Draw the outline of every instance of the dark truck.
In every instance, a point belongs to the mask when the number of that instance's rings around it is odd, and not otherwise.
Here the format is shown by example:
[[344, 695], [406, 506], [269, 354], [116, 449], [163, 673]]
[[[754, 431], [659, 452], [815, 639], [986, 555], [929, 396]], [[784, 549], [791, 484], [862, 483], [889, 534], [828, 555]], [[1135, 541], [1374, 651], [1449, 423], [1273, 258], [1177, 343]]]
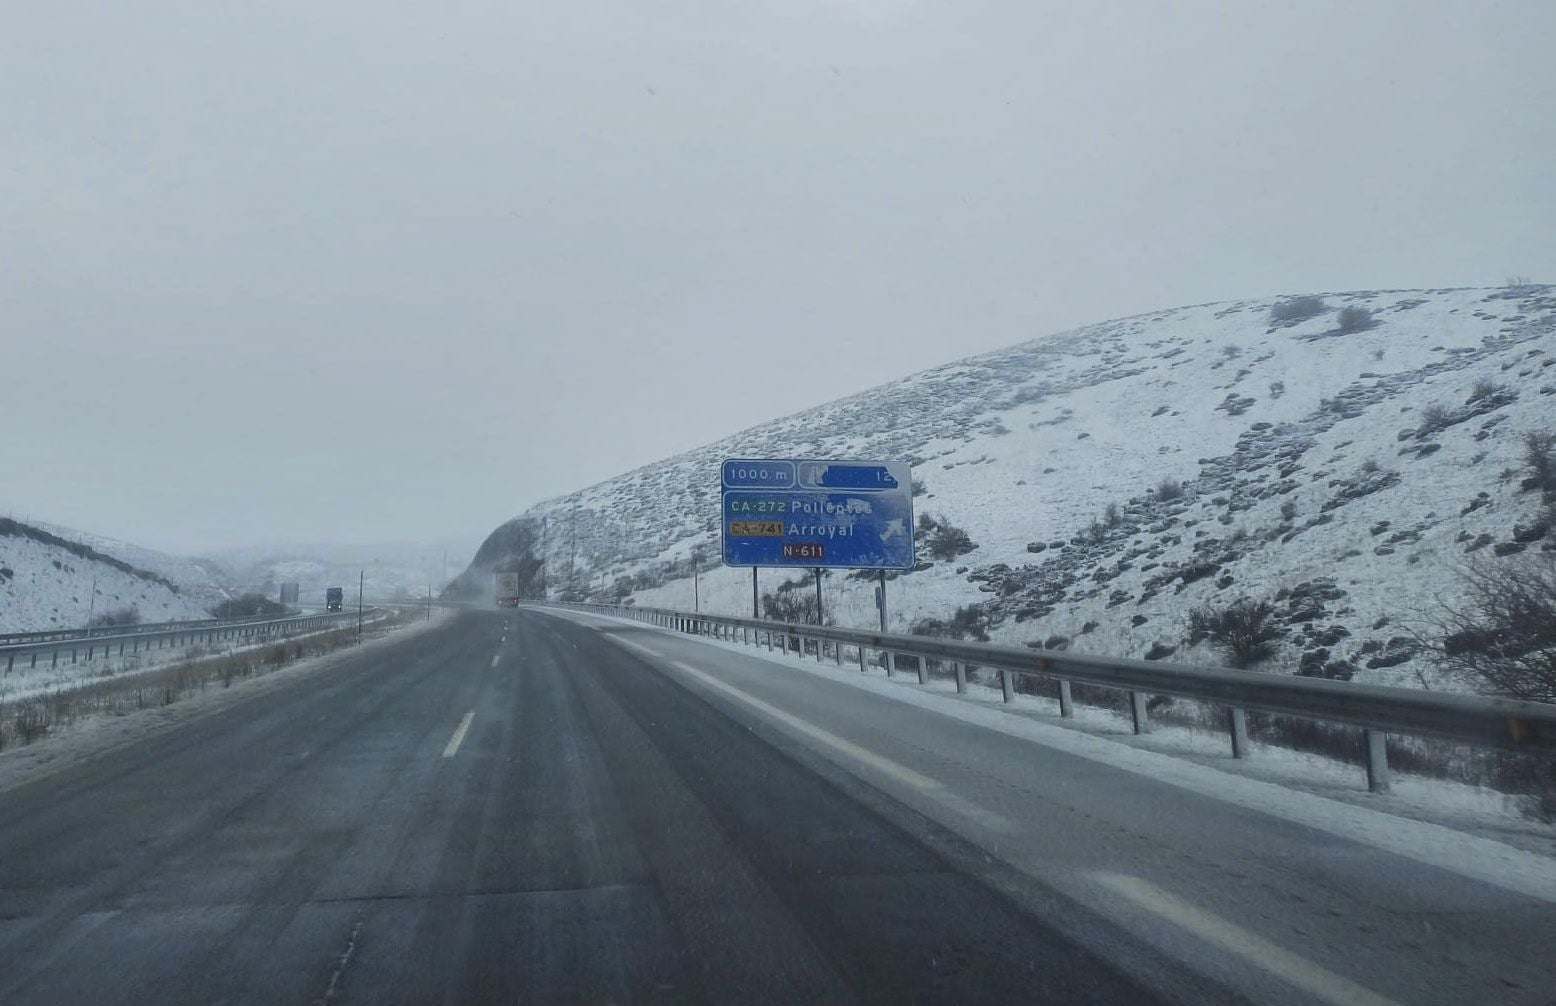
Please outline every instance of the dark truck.
[[343, 588], [339, 587], [328, 587], [326, 590], [326, 608], [327, 612], [332, 612], [341, 611], [343, 607]]

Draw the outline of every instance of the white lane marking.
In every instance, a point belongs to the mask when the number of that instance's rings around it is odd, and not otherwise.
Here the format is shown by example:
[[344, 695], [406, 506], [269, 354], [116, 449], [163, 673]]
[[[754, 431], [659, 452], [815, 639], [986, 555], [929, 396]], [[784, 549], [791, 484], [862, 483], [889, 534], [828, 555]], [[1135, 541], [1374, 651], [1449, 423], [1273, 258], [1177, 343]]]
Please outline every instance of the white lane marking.
[[1246, 961], [1327, 1002], [1347, 1006], [1399, 1006], [1395, 1001], [1379, 995], [1216, 915], [1188, 903], [1141, 878], [1122, 874], [1099, 872], [1091, 876], [1112, 892]]
[[493, 669], [497, 668], [500, 660], [500, 654], [498, 654], [493, 656], [490, 667]]
[[923, 790], [936, 790], [942, 788], [941, 783], [874, 752], [855, 744], [780, 709], [683, 662], [675, 661], [674, 666], [705, 684], [747, 705], [761, 713], [856, 760], [864, 763], [907, 784]]
[[[941, 783], [803, 720], [681, 661], [671, 661], [676, 668], [708, 686], [715, 689], [769, 717], [860, 762], [864, 763], [909, 785], [922, 790], [937, 790], [942, 788]], [[626, 643], [645, 653], [664, 659], [633, 643]]]
[[[682, 671], [806, 735], [821, 742], [846, 755], [871, 766], [918, 789], [929, 799], [962, 817], [976, 821], [988, 830], [1012, 836], [1019, 831], [1011, 821], [946, 789], [943, 784], [797, 717], [680, 661], [669, 661]], [[634, 641], [617, 638], [616, 642], [656, 661], [668, 661], [666, 657]]]
[[473, 719], [473, 710], [466, 713], [457, 727], [443, 752], [442, 757], [447, 758], [453, 757], [457, 752]]

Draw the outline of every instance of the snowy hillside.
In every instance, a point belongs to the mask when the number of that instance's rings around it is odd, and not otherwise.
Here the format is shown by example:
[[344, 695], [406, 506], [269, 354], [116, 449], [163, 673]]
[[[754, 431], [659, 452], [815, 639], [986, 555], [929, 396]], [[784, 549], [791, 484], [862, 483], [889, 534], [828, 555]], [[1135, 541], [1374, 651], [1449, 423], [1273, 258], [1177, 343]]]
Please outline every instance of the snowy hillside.
[[90, 547], [136, 567], [161, 575], [178, 586], [179, 592], [184, 599], [198, 604], [204, 610], [233, 595], [226, 574], [214, 564], [203, 560], [173, 555], [119, 540], [74, 529], [33, 520], [33, 526], [58, 536]]
[[[1540, 493], [1521, 490], [1524, 434], [1556, 430], [1556, 291], [1549, 287], [1339, 293], [1179, 308], [1093, 325], [948, 365], [756, 428], [537, 507], [496, 531], [478, 553], [466, 583], [477, 590], [489, 569], [543, 556], [552, 594], [570, 584], [597, 598], [627, 594], [639, 605], [691, 606], [690, 557], [695, 549], [718, 562], [718, 467], [724, 457], [796, 456], [911, 460], [925, 488], [915, 507], [966, 531], [976, 548], [952, 560], [928, 562], [889, 585], [893, 629], [976, 605], [965, 617], [997, 640], [1132, 656], [1213, 659], [1183, 642], [1190, 609], [1243, 597], [1276, 602], [1288, 632], [1271, 667], [1413, 685], [1422, 672], [1406, 623], [1456, 591], [1455, 573], [1470, 555], [1500, 556], [1554, 546], [1541, 519]], [[826, 582], [828, 614], [840, 624], [872, 625], [871, 584], [839, 572]], [[715, 567], [701, 576], [701, 599], [709, 610], [750, 613], [750, 572]], [[762, 571], [764, 592], [785, 578], [779, 570]]]
[[221, 588], [205, 569], [187, 561], [63, 528], [0, 519], [0, 633], [84, 627], [90, 616], [133, 607], [142, 621], [151, 622], [207, 618], [207, 606], [222, 597]]

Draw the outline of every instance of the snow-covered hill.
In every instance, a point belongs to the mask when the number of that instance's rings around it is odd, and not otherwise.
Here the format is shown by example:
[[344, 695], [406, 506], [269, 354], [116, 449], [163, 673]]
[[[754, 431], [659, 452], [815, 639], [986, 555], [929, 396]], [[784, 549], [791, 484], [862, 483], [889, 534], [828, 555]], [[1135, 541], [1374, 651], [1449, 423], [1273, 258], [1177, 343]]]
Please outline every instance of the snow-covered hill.
[[117, 541], [56, 526], [0, 519], [0, 633], [82, 627], [91, 616], [134, 607], [143, 621], [150, 622], [208, 618], [207, 608], [226, 595], [220, 583], [202, 565]]
[[[626, 595], [639, 604], [690, 607], [693, 551], [717, 564], [718, 469], [724, 457], [795, 456], [911, 460], [925, 489], [916, 507], [968, 532], [975, 549], [895, 579], [888, 590], [895, 630], [962, 608], [995, 639], [1133, 656], [1212, 659], [1184, 642], [1190, 609], [1243, 596], [1276, 602], [1288, 635], [1271, 667], [1413, 685], [1426, 664], [1414, 652], [1407, 624], [1456, 592], [1456, 572], [1470, 555], [1497, 557], [1554, 546], [1542, 521], [1539, 494], [1521, 489], [1524, 435], [1556, 429], [1556, 290], [1517, 288], [1358, 292], [1199, 305], [1097, 324], [951, 364], [770, 423], [538, 506], [498, 529], [480, 549], [464, 583], [479, 592], [490, 570], [543, 556], [552, 594], [569, 584], [596, 597]], [[871, 583], [839, 573], [827, 581], [828, 614], [841, 624], [872, 625]], [[714, 568], [699, 579], [704, 608], [739, 613], [750, 611], [750, 571]], [[764, 591], [784, 579], [780, 571], [762, 571]]]

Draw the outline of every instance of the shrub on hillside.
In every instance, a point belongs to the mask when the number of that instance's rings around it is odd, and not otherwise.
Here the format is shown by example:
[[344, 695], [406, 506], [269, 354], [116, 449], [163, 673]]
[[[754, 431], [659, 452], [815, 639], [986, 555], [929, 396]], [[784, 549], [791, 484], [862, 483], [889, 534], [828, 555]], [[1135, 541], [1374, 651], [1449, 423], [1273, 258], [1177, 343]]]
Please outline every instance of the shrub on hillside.
[[1208, 605], [1193, 610], [1190, 614], [1187, 642], [1191, 646], [1207, 640], [1225, 653], [1232, 667], [1246, 668], [1273, 655], [1281, 631], [1275, 620], [1275, 607], [1268, 602], [1242, 598], [1224, 607]]
[[137, 606], [129, 605], [103, 612], [90, 620], [89, 627], [106, 627], [131, 626], [140, 624], [143, 620]]
[[1181, 499], [1184, 495], [1181, 483], [1177, 479], [1165, 478], [1156, 486], [1156, 498], [1160, 501], [1169, 501]]
[[1453, 421], [1453, 413], [1445, 406], [1440, 403], [1432, 403], [1423, 408], [1420, 415], [1420, 424], [1418, 428], [1418, 433], [1425, 434], [1435, 433], [1447, 428]]
[[1507, 386], [1486, 377], [1481, 377], [1475, 383], [1466, 402], [1473, 403], [1480, 400], [1500, 395], [1508, 390]]
[[939, 561], [949, 561], [972, 551], [977, 547], [966, 531], [953, 525], [945, 517], [922, 514], [919, 518], [916, 537], [925, 554]]
[[1373, 312], [1368, 308], [1352, 305], [1348, 305], [1340, 310], [1336, 319], [1336, 331], [1347, 334], [1367, 330], [1377, 325], [1377, 320]]
[[1531, 431], [1525, 435], [1524, 444], [1525, 449], [1524, 462], [1530, 473], [1531, 488], [1539, 489], [1546, 497], [1556, 496], [1556, 436], [1549, 432], [1539, 432]]
[[1272, 306], [1269, 313], [1271, 322], [1278, 324], [1293, 324], [1316, 316], [1328, 310], [1328, 306], [1321, 297], [1311, 296], [1302, 296], [1288, 299], [1277, 303]]
[[281, 617], [287, 613], [287, 609], [282, 605], [259, 594], [249, 593], [236, 598], [225, 600], [208, 610], [214, 618], [224, 619], [253, 617]]
[[912, 634], [961, 639], [971, 639], [982, 642], [989, 641], [987, 616], [974, 606], [965, 606], [957, 609], [951, 618], [947, 620], [926, 617], [916, 620], [909, 629]]
[[817, 600], [814, 588], [814, 579], [806, 578], [783, 581], [773, 592], [761, 595], [761, 606], [764, 619], [796, 624], [815, 624], [819, 621]]
[[1471, 565], [1463, 572], [1464, 601], [1441, 610], [1438, 625], [1443, 632], [1439, 651], [1446, 665], [1485, 693], [1547, 703], [1556, 702], [1556, 553], [1537, 553], [1526, 557], [1488, 560]]
[[[1515, 559], [1483, 560], [1464, 572], [1465, 600], [1441, 609], [1436, 622], [1442, 634], [1436, 648], [1443, 663], [1478, 691], [1494, 696], [1547, 703], [1556, 702], [1556, 553], [1541, 553]], [[1546, 759], [1508, 758], [1497, 764], [1498, 784], [1529, 796], [1526, 810], [1532, 817], [1549, 822], [1556, 819], [1556, 765]]]

